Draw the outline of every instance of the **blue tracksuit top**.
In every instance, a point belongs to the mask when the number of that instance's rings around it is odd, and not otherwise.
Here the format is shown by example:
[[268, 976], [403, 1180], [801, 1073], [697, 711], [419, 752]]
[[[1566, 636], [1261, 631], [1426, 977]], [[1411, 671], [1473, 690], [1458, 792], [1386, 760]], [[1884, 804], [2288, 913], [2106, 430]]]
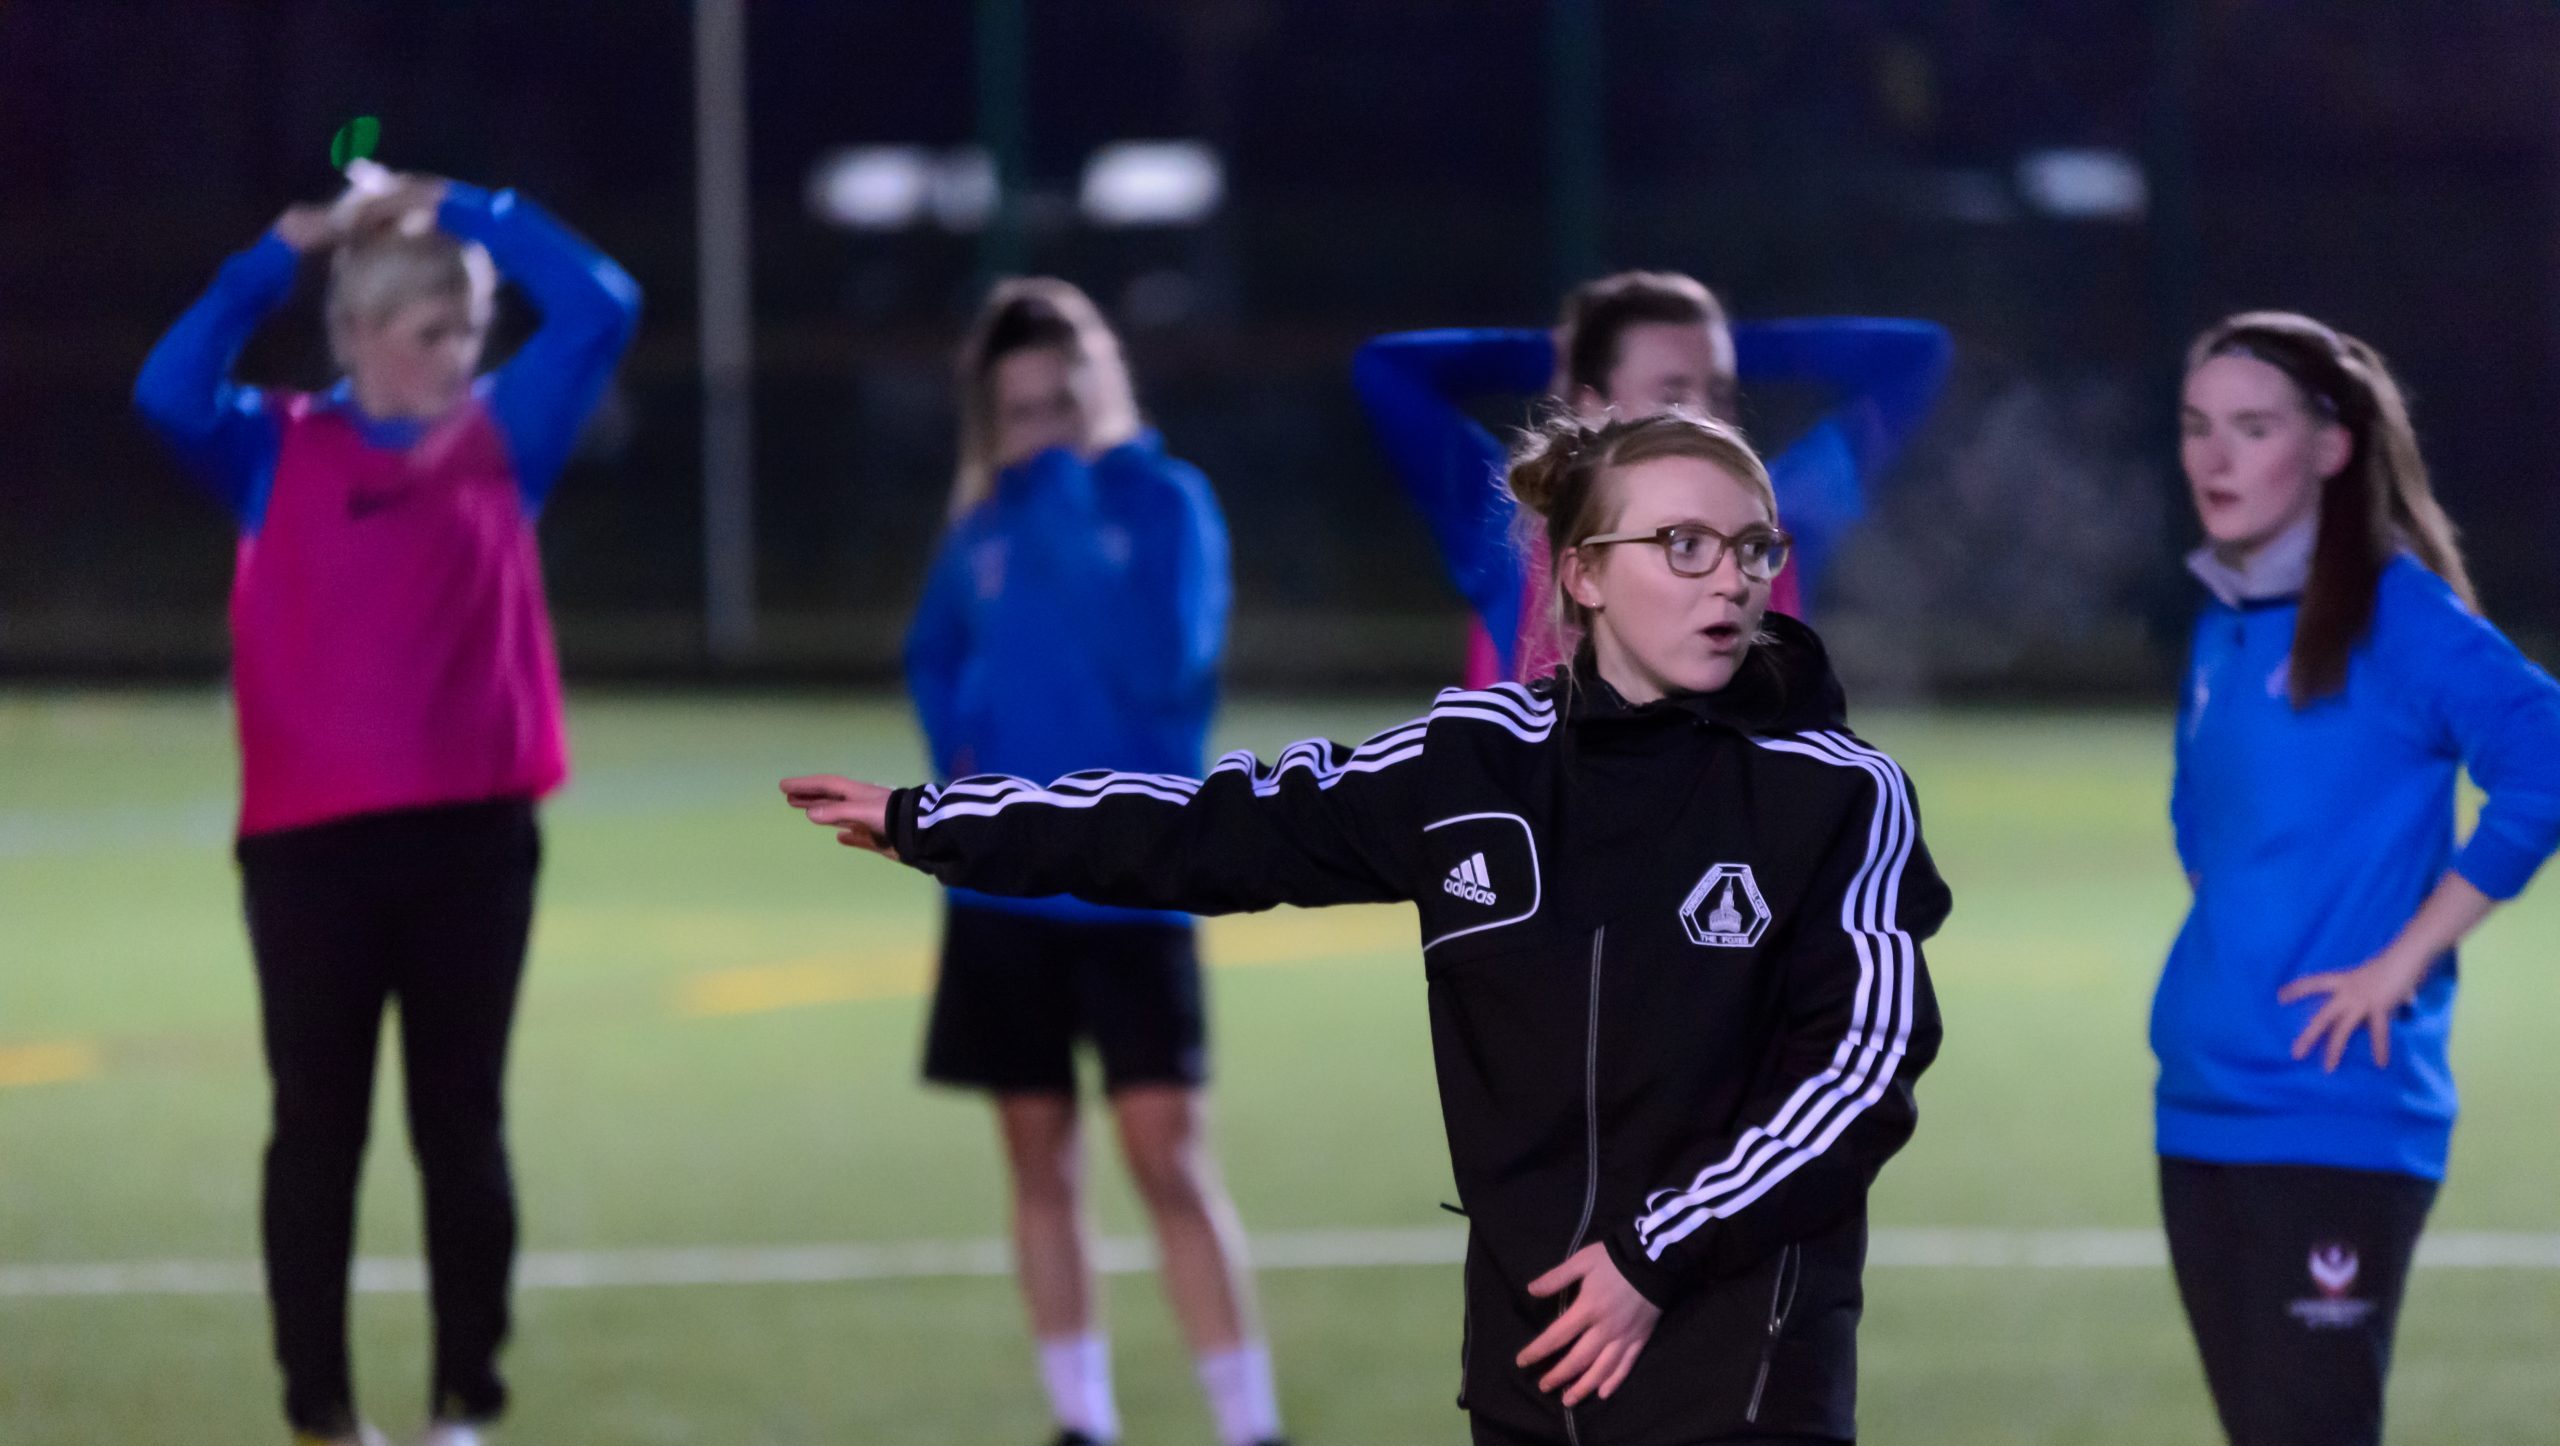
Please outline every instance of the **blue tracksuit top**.
[[[909, 688], [939, 779], [989, 773], [1044, 780], [1091, 769], [1201, 777], [1231, 596], [1228, 535], [1208, 480], [1195, 467], [1167, 455], [1152, 431], [1088, 462], [1065, 450], [1047, 451], [999, 474], [992, 495], [952, 525], [940, 546], [904, 650]], [[1028, 900], [952, 890], [953, 903], [1083, 922], [1179, 921], [1184, 916], [1099, 907], [1066, 896]]]
[[[498, 273], [526, 293], [541, 315], [541, 325], [505, 365], [475, 381], [507, 445], [527, 512], [539, 512], [638, 326], [641, 292], [628, 273], [519, 194], [450, 182], [436, 217], [441, 231], [485, 246]], [[222, 266], [212, 287], [157, 343], [136, 383], [135, 403], [186, 461], [190, 473], [226, 507], [244, 535], [256, 535], [262, 526], [281, 446], [281, 423], [264, 388], [230, 381], [228, 371], [260, 322], [290, 298], [301, 257], [272, 232]], [[418, 442], [428, 423], [365, 416], [343, 380], [325, 394], [325, 404], [347, 411], [369, 443], [402, 451]]]
[[[1509, 458], [1506, 445], [1459, 405], [1471, 396], [1536, 396], [1547, 390], [1557, 364], [1551, 335], [1537, 329], [1444, 329], [1386, 335], [1366, 343], [1354, 358], [1354, 385], [1381, 451], [1432, 532], [1453, 582], [1493, 641], [1506, 676], [1512, 671], [1526, 571], [1515, 542], [1513, 506], [1502, 486]], [[1795, 538], [1794, 565], [1809, 594], [1848, 529], [1864, 514], [1869, 487], [1925, 419], [1948, 374], [1953, 345], [1944, 328], [1922, 321], [1843, 316], [1734, 325], [1737, 378], [1745, 384], [1802, 381], [1822, 386], [1837, 400], [1821, 422], [1768, 462], [1784, 525]]]
[[[2177, 735], [2171, 811], [2178, 855], [2197, 888], [2156, 992], [2149, 1033], [2159, 1064], [2155, 1120], [2160, 1154], [2217, 1163], [2319, 1165], [2443, 1177], [2457, 1101], [2446, 1049], [2458, 970], [2449, 952], [2393, 1024], [2390, 1067], [2377, 1067], [2361, 1030], [2334, 1074], [2323, 1071], [2319, 1052], [2296, 1062], [2290, 1048], [2321, 999], [2278, 1004], [2280, 986], [2301, 975], [2357, 967], [2390, 944], [2450, 867], [2495, 900], [2515, 896], [2560, 842], [2560, 687], [2414, 557], [2403, 553], [2384, 568], [2370, 631], [2352, 653], [2344, 692], [2296, 711], [2285, 686], [2299, 599], [2207, 605], [2197, 625]], [[2456, 847], [2455, 778], [2466, 767], [2487, 798], [2470, 838]]]

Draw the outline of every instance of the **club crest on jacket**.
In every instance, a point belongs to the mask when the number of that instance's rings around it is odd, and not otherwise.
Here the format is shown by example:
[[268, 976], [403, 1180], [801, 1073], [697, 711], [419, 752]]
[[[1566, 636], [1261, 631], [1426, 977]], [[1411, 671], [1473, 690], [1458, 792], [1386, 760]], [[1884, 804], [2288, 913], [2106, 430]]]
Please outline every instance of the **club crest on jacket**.
[[1771, 912], [1748, 864], [1725, 862], [1711, 866], [1680, 906], [1680, 920], [1693, 943], [1707, 947], [1750, 948], [1758, 943], [1770, 923]]

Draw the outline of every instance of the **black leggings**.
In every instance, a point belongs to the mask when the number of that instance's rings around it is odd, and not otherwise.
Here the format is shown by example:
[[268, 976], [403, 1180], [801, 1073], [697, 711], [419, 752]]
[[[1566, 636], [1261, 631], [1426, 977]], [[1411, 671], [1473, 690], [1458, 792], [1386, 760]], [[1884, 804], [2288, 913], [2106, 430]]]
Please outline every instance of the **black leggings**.
[[410, 1139], [421, 1176], [434, 1353], [431, 1412], [442, 1419], [489, 1420], [506, 1404], [495, 1358], [509, 1328], [508, 1291], [518, 1227], [502, 1127], [502, 1083], [510, 1029], [531, 922], [541, 843], [531, 802], [511, 800], [373, 814], [247, 838], [238, 845], [273, 1094], [272, 1132], [265, 1159], [262, 1219], [267, 1285], [290, 1425], [317, 1435], [346, 1434], [355, 1420], [346, 1311], [355, 1211], [384, 1004], [397, 999]]
[[2159, 1161], [2163, 1214], [2176, 1279], [2224, 1432], [2234, 1446], [2371, 1446], [2381, 1440], [2384, 1386], [2407, 1272], [2437, 1187], [2434, 1181], [2397, 1173], [2306, 1166], [2224, 1165], [2166, 1158]]

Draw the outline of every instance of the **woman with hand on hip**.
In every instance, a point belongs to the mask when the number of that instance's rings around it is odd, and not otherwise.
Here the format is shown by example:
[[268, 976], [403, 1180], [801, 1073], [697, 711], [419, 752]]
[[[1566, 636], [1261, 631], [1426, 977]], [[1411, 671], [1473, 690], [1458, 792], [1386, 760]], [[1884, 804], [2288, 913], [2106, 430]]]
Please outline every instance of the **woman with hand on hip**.
[[[2183, 390], [2181, 460], [2207, 540], [2189, 564], [2210, 595], [2195, 629], [2171, 803], [2176, 845], [2195, 897], [2159, 984], [2151, 1022], [2163, 1211], [2178, 1283], [2224, 1430], [2234, 1444], [2378, 1442], [2393, 1333], [2408, 1265], [2446, 1164], [2456, 1105], [2446, 1048], [2456, 987], [2455, 946], [2560, 846], [2560, 689], [2478, 613], [2451, 524], [2435, 500], [2398, 385], [2373, 348], [2303, 315], [2261, 311], [2227, 318], [2193, 343]], [[2466, 768], [2488, 798], [2469, 840], [2455, 846], [2456, 776]]]

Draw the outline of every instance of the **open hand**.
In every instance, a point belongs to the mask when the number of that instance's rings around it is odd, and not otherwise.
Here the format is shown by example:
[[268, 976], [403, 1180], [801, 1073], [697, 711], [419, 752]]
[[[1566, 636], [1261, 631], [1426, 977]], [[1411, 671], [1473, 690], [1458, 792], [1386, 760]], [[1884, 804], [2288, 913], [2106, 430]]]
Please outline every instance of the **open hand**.
[[835, 829], [840, 843], [897, 858], [887, 839], [887, 807], [891, 789], [830, 774], [783, 779], [781, 786], [789, 805], [802, 811], [813, 824]]
[[345, 233], [340, 213], [336, 207], [328, 204], [312, 203], [292, 206], [279, 216], [269, 229], [297, 253], [307, 254], [327, 249], [343, 239]]
[[1602, 1243], [1582, 1247], [1564, 1263], [1529, 1284], [1530, 1294], [1542, 1298], [1555, 1297], [1570, 1287], [1579, 1286], [1562, 1315], [1518, 1354], [1515, 1364], [1525, 1369], [1563, 1350], [1563, 1357], [1540, 1378], [1539, 1389], [1548, 1393], [1569, 1382], [1561, 1403], [1569, 1408], [1595, 1394], [1604, 1399], [1612, 1395], [1627, 1376], [1660, 1317], [1660, 1310], [1625, 1280]]
[[2394, 1012], [2412, 1000], [2432, 960], [2405, 958], [2400, 950], [2388, 950], [2354, 969], [2308, 975], [2290, 981], [2278, 992], [2280, 1004], [2319, 994], [2328, 995], [2292, 1046], [2292, 1057], [2303, 1060], [2326, 1036], [2324, 1071], [2335, 1072], [2358, 1027], [2369, 1029], [2375, 1065], [2387, 1068], [2390, 1054], [2389, 1029]]

